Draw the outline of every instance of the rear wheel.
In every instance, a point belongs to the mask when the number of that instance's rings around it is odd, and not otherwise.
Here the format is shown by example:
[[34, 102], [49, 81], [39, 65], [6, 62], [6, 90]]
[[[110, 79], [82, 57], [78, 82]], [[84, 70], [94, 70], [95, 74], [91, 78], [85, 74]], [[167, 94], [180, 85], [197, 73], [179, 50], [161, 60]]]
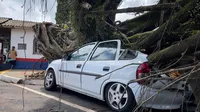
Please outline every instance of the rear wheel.
[[51, 69], [49, 70], [48, 70], [44, 80], [44, 88], [47, 90], [55, 90], [56, 88], [56, 80], [54, 71]]
[[[115, 111], [125, 112], [129, 112], [133, 110], [133, 109], [136, 105], [135, 99], [133, 94], [130, 88], [128, 87], [126, 91], [126, 86], [124, 84], [118, 83], [111, 83], [113, 84], [109, 84], [106, 88], [105, 93], [105, 99], [110, 108]], [[124, 92], [124, 96], [123, 94]]]

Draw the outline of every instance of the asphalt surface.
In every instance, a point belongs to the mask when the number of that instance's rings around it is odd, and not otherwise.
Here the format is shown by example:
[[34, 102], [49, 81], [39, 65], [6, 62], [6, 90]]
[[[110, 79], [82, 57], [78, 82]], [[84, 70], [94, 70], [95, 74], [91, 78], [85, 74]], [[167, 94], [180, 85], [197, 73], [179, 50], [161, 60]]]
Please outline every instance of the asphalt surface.
[[[90, 110], [97, 112], [112, 112], [108, 107], [105, 102], [86, 96], [69, 90], [67, 89], [62, 89], [62, 93], [59, 88], [55, 91], [46, 91], [43, 86], [43, 80], [34, 80], [33, 83], [35, 85], [27, 85], [29, 84], [22, 85], [18, 85], [9, 83], [1, 82], [0, 80], [0, 112], [81, 112], [85, 111], [81, 108], [86, 108], [87, 112], [92, 111]], [[167, 112], [165, 111], [157, 110], [153, 110], [153, 112]], [[20, 87], [25, 87], [29, 89], [23, 89]], [[57, 100], [54, 99], [57, 98]], [[67, 102], [68, 104], [65, 103]]]
[[[10, 83], [0, 82], [0, 112], [50, 112], [56, 112], [59, 110], [62, 112], [80, 112], [84, 111], [78, 108], [69, 106], [53, 99], [46, 97], [42, 95], [39, 95], [11, 84]], [[37, 80], [35, 84], [36, 85], [25, 85], [25, 87], [29, 88], [48, 95], [54, 96], [61, 99], [62, 100], [69, 102], [73, 104], [79, 105], [88, 109], [93, 110], [99, 112], [111, 112], [111, 111], [104, 102], [78, 93], [66, 89], [62, 89], [63, 93], [61, 93], [59, 89], [56, 91], [50, 92], [52, 91], [46, 91], [43, 87], [43, 81], [41, 80]], [[25, 97], [23, 99], [22, 95], [23, 96]], [[23, 100], [24, 102], [24, 107], [23, 104]], [[24, 94], [24, 95], [21, 94], [25, 93]]]

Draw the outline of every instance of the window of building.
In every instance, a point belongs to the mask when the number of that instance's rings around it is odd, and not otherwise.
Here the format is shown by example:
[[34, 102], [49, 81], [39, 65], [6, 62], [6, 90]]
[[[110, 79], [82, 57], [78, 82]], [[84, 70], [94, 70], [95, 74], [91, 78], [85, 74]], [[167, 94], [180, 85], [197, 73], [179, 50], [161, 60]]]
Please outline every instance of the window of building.
[[27, 47], [26, 44], [20, 43], [18, 43], [18, 50], [26, 50]]

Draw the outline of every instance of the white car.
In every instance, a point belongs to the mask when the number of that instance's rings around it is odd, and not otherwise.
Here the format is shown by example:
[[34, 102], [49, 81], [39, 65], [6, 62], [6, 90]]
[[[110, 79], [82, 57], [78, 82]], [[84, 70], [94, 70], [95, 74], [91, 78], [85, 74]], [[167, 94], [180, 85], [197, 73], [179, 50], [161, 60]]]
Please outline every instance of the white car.
[[[110, 108], [115, 111], [119, 111], [127, 112], [131, 110], [145, 100], [158, 92], [162, 85], [158, 82], [150, 87], [144, 83], [146, 81], [141, 81], [134, 83], [129, 84], [126, 90], [126, 84], [131, 80], [138, 79], [146, 76], [150, 71], [147, 61], [147, 55], [144, 54], [138, 51], [123, 49], [123, 46], [120, 40], [112, 40], [108, 41], [98, 42], [93, 42], [85, 45], [68, 55], [67, 54], [61, 59], [55, 60], [50, 63], [47, 69], [44, 82], [44, 86], [46, 90], [52, 90], [59, 86], [93, 97], [101, 100], [106, 101]], [[183, 95], [182, 92], [176, 90], [168, 90], [160, 91], [159, 94], [142, 105], [144, 107], [148, 107], [158, 109], [177, 109], [181, 107]]]

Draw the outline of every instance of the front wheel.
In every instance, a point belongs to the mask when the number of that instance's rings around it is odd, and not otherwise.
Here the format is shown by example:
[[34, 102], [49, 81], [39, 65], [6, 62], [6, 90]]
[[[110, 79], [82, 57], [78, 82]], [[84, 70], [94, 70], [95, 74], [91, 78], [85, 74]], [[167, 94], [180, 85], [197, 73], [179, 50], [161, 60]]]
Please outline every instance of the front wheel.
[[[105, 99], [108, 105], [112, 110], [117, 111], [124, 112], [128, 112], [132, 111], [135, 106], [136, 106], [136, 102], [133, 94], [130, 88], [128, 87], [126, 90], [126, 86], [124, 84], [118, 83], [111, 83], [113, 84], [109, 84], [106, 88], [105, 93]], [[124, 96], [123, 94], [124, 92]]]
[[44, 79], [44, 88], [47, 90], [55, 90], [56, 88], [56, 80], [54, 71], [50, 69], [51, 70], [48, 70], [46, 75]]

